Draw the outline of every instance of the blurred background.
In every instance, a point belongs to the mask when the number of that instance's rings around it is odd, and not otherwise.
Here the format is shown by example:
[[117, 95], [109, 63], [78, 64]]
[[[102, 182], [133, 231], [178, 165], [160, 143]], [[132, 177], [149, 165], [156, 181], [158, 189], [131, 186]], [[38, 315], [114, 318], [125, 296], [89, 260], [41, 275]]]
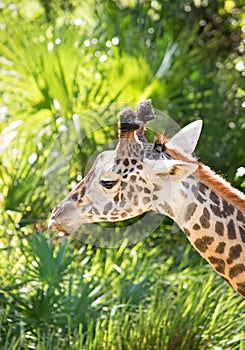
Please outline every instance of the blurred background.
[[[92, 126], [101, 126], [106, 107], [116, 103], [137, 103], [151, 97], [154, 107], [165, 113], [181, 127], [196, 119], [203, 119], [204, 125], [196, 153], [201, 161], [225, 176], [233, 185], [243, 191], [245, 187], [245, 133], [245, 14], [244, 1], [210, 0], [149, 1], [131, 0], [35, 0], [0, 1], [0, 208], [0, 349], [117, 349], [245, 349], [245, 303], [224, 281], [211, 270], [190, 245], [181, 232], [173, 232], [171, 221], [167, 218], [151, 236], [129, 247], [124, 245], [113, 250], [82, 243], [77, 237], [54, 235], [47, 231], [46, 221], [51, 212], [45, 185], [46, 166], [54, 141], [59, 140], [65, 143], [67, 125], [80, 117], [81, 135], [87, 135], [82, 148], [78, 142], [74, 147], [74, 156], [70, 164], [68, 184], [59, 195], [60, 199], [84, 173], [84, 165], [96, 149], [116, 138], [117, 128], [106, 126], [93, 133], [88, 133]], [[118, 228], [115, 224], [115, 236]]]

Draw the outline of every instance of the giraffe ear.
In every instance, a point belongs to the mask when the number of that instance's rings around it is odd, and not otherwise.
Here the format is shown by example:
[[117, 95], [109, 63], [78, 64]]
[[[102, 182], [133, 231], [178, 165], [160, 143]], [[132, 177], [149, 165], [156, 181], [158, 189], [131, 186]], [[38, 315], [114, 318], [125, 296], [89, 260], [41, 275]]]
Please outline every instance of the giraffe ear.
[[176, 135], [172, 137], [166, 145], [170, 147], [171, 148], [180, 149], [186, 153], [191, 154], [194, 150], [196, 146], [201, 133], [202, 125], [203, 124], [202, 120], [198, 120], [189, 124], [179, 131]]
[[147, 159], [146, 164], [151, 170], [151, 174], [153, 170], [153, 177], [157, 176], [161, 178], [163, 180], [179, 181], [185, 178], [196, 171], [198, 167], [198, 164], [194, 163], [185, 162], [177, 160], [148, 160]]

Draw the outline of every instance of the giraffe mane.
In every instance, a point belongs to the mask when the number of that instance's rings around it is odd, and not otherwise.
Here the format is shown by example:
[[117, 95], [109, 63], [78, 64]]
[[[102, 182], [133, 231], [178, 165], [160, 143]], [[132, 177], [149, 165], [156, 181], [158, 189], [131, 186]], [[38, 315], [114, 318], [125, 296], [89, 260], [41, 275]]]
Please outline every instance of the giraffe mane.
[[244, 212], [245, 210], [245, 196], [242, 192], [235, 188], [227, 181], [221, 176], [217, 174], [207, 166], [197, 161], [197, 159], [190, 155], [187, 156], [180, 151], [176, 149], [171, 148], [166, 145], [166, 151], [171, 157], [175, 159], [184, 161], [198, 164], [198, 169], [194, 174], [199, 180], [210, 188], [218, 194], [224, 199], [237, 208]]

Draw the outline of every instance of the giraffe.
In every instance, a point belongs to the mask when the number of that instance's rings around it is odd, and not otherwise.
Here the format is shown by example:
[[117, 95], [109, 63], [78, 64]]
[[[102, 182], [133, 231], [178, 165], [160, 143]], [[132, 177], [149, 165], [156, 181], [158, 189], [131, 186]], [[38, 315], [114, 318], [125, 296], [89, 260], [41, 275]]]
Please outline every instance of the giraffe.
[[96, 159], [87, 174], [53, 211], [49, 220], [49, 229], [53, 231], [58, 230], [69, 233], [74, 232], [84, 223], [126, 220], [151, 210], [161, 214], [167, 215], [175, 221], [185, 234], [193, 246], [212, 267], [221, 276], [239, 293], [245, 298], [245, 195], [233, 187], [221, 177], [213, 172], [210, 168], [197, 161], [192, 155], [198, 141], [201, 132], [202, 120], [195, 121], [185, 127], [169, 140], [165, 140], [163, 136], [158, 137], [153, 143], [149, 143], [144, 134], [145, 126], [148, 121], [154, 118], [154, 112], [150, 99], [139, 104], [135, 111], [126, 108], [119, 114], [119, 139], [115, 149], [102, 152]]

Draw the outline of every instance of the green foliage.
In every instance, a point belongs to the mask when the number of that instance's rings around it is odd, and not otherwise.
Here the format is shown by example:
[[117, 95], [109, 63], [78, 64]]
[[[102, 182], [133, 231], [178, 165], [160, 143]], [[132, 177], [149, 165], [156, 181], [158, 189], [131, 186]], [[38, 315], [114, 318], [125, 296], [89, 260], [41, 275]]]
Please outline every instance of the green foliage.
[[228, 348], [230, 344], [243, 346], [244, 301], [230, 289], [225, 284], [221, 279], [202, 265], [189, 266], [192, 253], [189, 246], [184, 250], [181, 264], [177, 267], [173, 262], [173, 257], [168, 258], [157, 246], [150, 249], [146, 242], [141, 242], [130, 248], [109, 249], [105, 250], [99, 248], [95, 249], [90, 246], [81, 246], [75, 241], [64, 241], [57, 247], [41, 234], [22, 240], [21, 251], [14, 254], [22, 260], [22, 277], [18, 276], [15, 282], [1, 288], [0, 303], [4, 312], [1, 317], [1, 348], [6, 349], [36, 348], [53, 349], [133, 349], [171, 349], [202, 348], [221, 346]]
[[[120, 108], [120, 102], [135, 103], [151, 97], [155, 107], [164, 111], [182, 126], [197, 118], [204, 118], [204, 128], [197, 152], [203, 162], [223, 173], [238, 187], [244, 189], [244, 74], [244, 22], [243, 1], [176, 1], [92, 0], [81, 3], [75, 0], [6, 1], [0, 2], [0, 128], [1, 134], [0, 155], [0, 203], [2, 215], [0, 221], [0, 349], [72, 349], [76, 350], [109, 349], [245, 349], [244, 336], [244, 301], [204, 264], [180, 234], [171, 235], [170, 222], [166, 220], [152, 237], [126, 248], [122, 246], [117, 249], [96, 248], [80, 242], [81, 237], [72, 237], [66, 242], [63, 237], [48, 238], [45, 228], [51, 205], [64, 196], [69, 186], [62, 180], [69, 169], [68, 180], [69, 184], [83, 174], [90, 157], [116, 138], [116, 116]], [[72, 150], [68, 147], [74, 147], [74, 156], [68, 167], [57, 167]], [[81, 120], [79, 133], [84, 142], [78, 142], [74, 127], [77, 116]], [[55, 176], [52, 194], [46, 191], [45, 180]], [[60, 158], [56, 156], [54, 144], [62, 150]], [[98, 236], [106, 226], [97, 226]]]

